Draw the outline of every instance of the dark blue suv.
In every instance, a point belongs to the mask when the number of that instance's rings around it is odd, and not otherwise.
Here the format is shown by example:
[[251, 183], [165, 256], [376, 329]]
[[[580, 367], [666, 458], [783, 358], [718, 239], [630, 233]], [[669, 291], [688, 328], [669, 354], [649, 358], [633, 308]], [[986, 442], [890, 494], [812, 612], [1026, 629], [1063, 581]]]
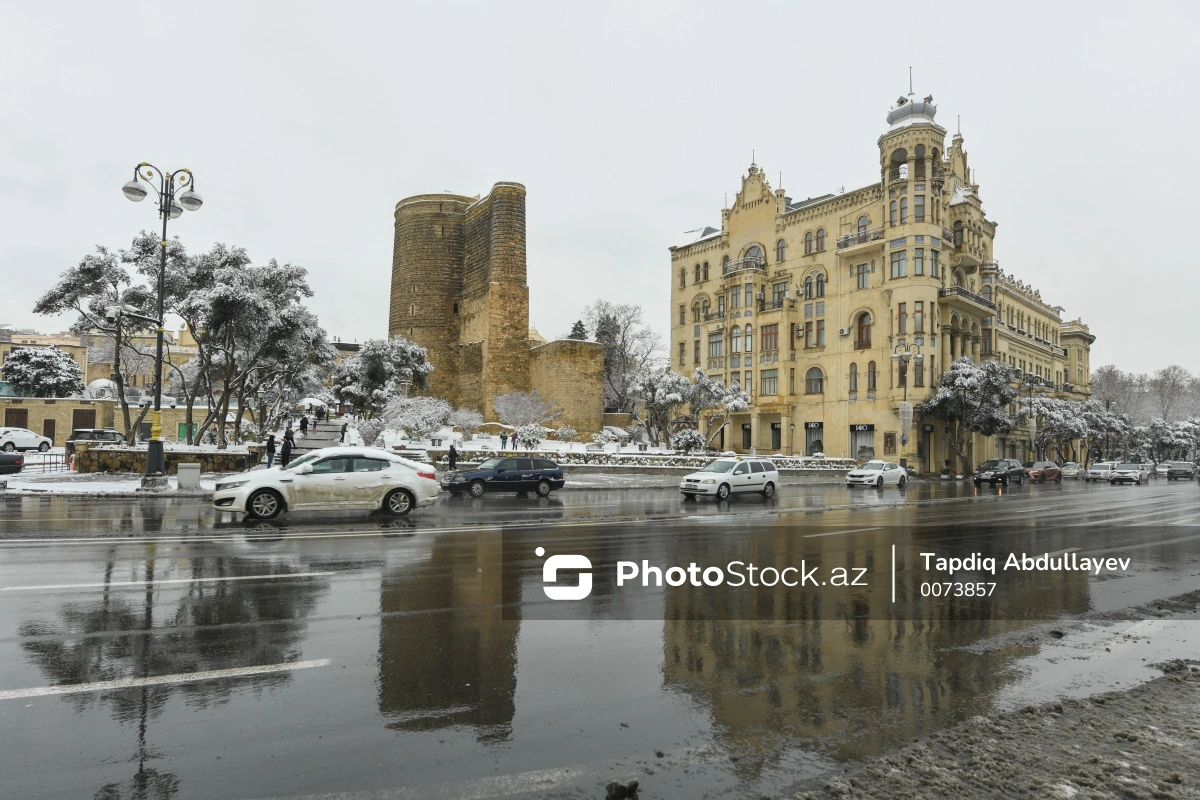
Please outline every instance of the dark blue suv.
[[552, 460], [533, 457], [506, 457], [488, 459], [474, 468], [446, 472], [441, 479], [442, 488], [456, 494], [466, 493], [473, 497], [480, 497], [486, 492], [506, 492], [521, 493], [533, 491], [540, 496], [546, 496], [553, 490], [562, 488], [565, 483], [562, 467]]

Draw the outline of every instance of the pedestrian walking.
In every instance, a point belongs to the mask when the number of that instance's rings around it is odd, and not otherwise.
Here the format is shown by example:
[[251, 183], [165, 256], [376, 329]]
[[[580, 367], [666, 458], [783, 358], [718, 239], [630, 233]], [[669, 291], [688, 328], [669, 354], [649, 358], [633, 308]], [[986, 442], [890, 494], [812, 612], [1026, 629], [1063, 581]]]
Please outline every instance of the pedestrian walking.
[[285, 435], [280, 451], [280, 459], [281, 467], [286, 468], [291, 460], [293, 445], [293, 440], [289, 430], [287, 435]]
[[318, 421], [324, 421], [326, 417], [326, 411], [324, 407], [318, 407], [316, 411], [316, 416]]
[[276, 443], [274, 434], [270, 434], [267, 439], [266, 444], [266, 449], [267, 467], [272, 468], [276, 453]]
[[299, 423], [301, 435], [306, 435], [308, 430], [309, 420], [306, 414], [301, 416]]
[[508, 443], [508, 436], [507, 432], [503, 431], [500, 436], [502, 445], [502, 449], [507, 449]]
[[456, 468], [458, 454], [455, 446], [451, 443], [448, 453], [448, 465], [450, 471], [454, 471]]
[[516, 450], [519, 446], [518, 441], [518, 433], [514, 432], [511, 438], [511, 443], [512, 449]]
[[341, 426], [340, 433], [340, 443], [344, 444], [348, 426], [344, 421]]

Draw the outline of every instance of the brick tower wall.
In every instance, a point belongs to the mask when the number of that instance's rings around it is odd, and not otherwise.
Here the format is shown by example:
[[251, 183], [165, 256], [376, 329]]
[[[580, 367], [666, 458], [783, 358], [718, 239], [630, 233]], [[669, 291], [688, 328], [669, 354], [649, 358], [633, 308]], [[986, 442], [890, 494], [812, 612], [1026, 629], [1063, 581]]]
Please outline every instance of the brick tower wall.
[[426, 348], [434, 370], [430, 377], [430, 389], [434, 394], [443, 396], [456, 405], [460, 403], [458, 367], [459, 319], [456, 309], [461, 288], [464, 241], [464, 210], [472, 203], [472, 198], [449, 194], [416, 195], [398, 203], [395, 210], [394, 244], [388, 332], [389, 337], [402, 336]]
[[556, 340], [529, 350], [530, 359], [531, 388], [555, 406], [563, 410], [563, 415], [546, 426], [556, 429], [568, 425], [584, 435], [598, 433], [603, 426], [603, 347], [600, 343], [572, 340]]

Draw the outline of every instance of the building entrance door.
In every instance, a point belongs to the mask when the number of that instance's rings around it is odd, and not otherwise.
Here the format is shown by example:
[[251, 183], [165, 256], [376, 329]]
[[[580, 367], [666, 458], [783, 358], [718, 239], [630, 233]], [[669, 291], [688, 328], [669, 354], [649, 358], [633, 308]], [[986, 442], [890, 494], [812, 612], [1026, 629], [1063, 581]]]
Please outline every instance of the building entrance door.
[[57, 443], [55, 439], [55, 431], [56, 427], [54, 419], [48, 418], [43, 420], [43, 426], [42, 435], [50, 439], [53, 447]]
[[777, 452], [781, 449], [781, 422], [776, 422], [771, 424], [771, 448]]
[[752, 427], [751, 423], [743, 423], [742, 428], [742, 447], [744, 450], [748, 450], [752, 448]]
[[5, 408], [4, 423], [5, 427], [28, 428], [28, 409], [22, 408]]
[[72, 429], [96, 428], [96, 409], [74, 409], [72, 413]]

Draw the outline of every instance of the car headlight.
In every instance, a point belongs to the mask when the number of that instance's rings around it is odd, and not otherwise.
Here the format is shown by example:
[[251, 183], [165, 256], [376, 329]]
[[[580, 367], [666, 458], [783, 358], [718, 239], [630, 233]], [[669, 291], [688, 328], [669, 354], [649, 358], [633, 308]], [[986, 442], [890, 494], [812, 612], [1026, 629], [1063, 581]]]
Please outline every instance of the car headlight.
[[709, 478], [701, 481], [702, 484], [715, 484], [715, 479]]
[[240, 481], [236, 481], [218, 484], [216, 487], [216, 491], [225, 491], [241, 487], [249, 483], [249, 480], [242, 480]]
[[465, 479], [462, 475], [456, 474], [450, 475], [450, 483], [460, 483], [465, 481]]

